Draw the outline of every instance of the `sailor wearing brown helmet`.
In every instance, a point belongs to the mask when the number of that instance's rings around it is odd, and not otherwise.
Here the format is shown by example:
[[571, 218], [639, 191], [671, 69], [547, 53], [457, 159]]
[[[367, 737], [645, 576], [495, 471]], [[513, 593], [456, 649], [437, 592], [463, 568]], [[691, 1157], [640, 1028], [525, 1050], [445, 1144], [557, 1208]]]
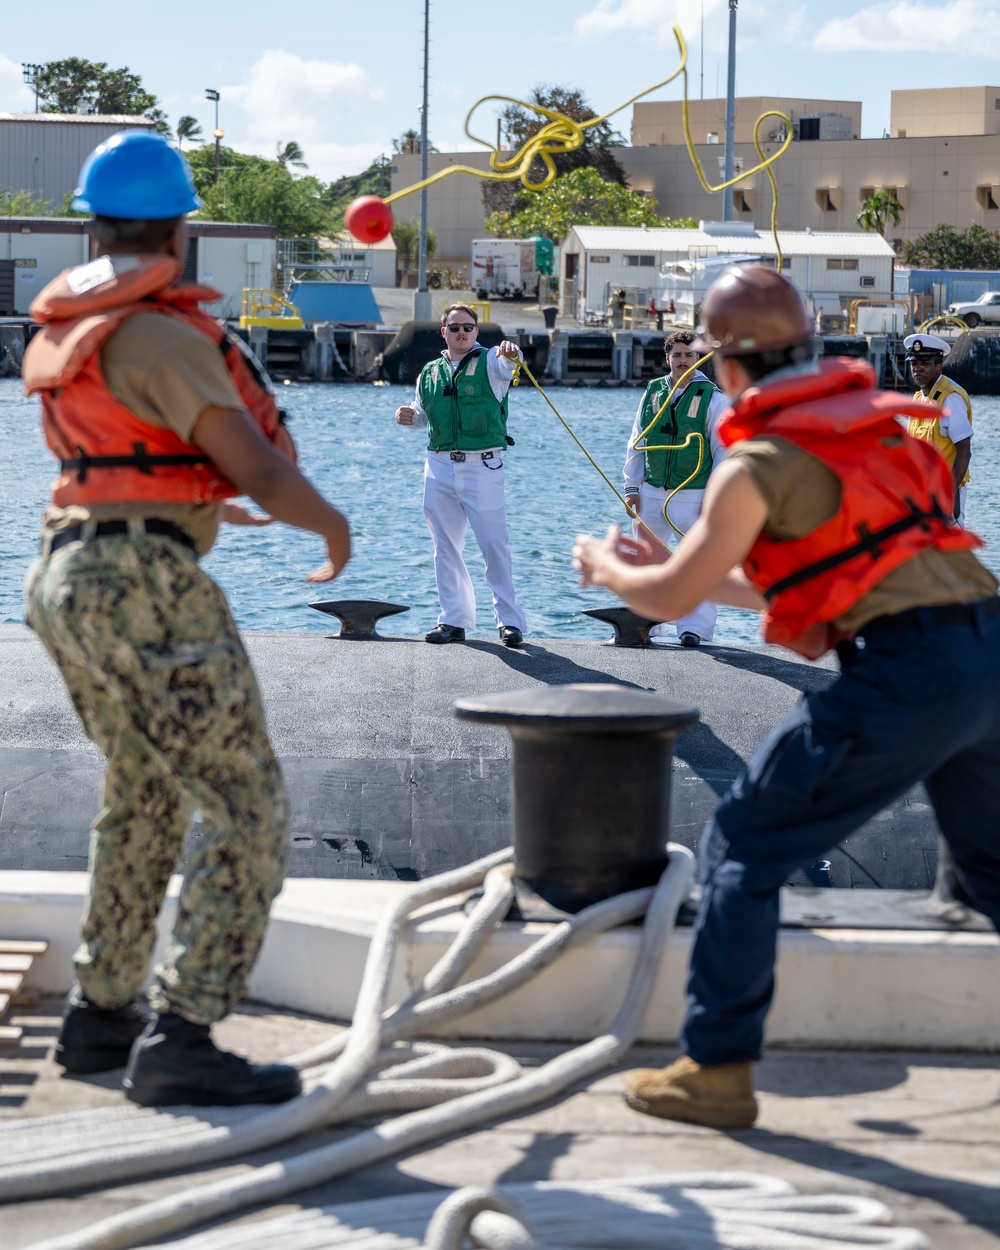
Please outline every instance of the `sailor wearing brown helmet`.
[[750, 1064], [759, 1056], [774, 984], [779, 889], [793, 870], [814, 860], [922, 780], [971, 902], [1000, 928], [1000, 844], [995, 815], [1000, 799], [1000, 607], [996, 581], [971, 552], [981, 541], [954, 523], [951, 473], [937, 451], [901, 431], [896, 418], [923, 415], [923, 405], [875, 389], [871, 367], [858, 360], [812, 360], [810, 322], [796, 288], [773, 269], [752, 266], [727, 270], [704, 299], [703, 350], [714, 347], [716, 377], [734, 404], [719, 428], [729, 452], [708, 483], [702, 514], [672, 556], [612, 530], [604, 541], [580, 536], [573, 554], [584, 583], [608, 587], [647, 619], [675, 619], [705, 599], [764, 610], [764, 637], [814, 659], [836, 646], [842, 671], [831, 687], [805, 697], [762, 743], [706, 828], [701, 857], [703, 888], [691, 961], [681, 1060], [662, 1070], [637, 1070], [626, 1077], [626, 1099], [640, 1112], [722, 1128], [748, 1127], [757, 1115]]

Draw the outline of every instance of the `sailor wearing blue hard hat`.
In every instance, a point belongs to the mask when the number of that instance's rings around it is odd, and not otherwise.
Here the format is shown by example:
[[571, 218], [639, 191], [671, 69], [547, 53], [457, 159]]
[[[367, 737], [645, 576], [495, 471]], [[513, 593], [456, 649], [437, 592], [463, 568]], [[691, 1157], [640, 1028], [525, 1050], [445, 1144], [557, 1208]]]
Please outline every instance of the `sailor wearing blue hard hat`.
[[105, 217], [126, 218], [134, 220], [161, 220], [180, 217], [200, 207], [202, 202], [196, 192], [191, 170], [183, 155], [158, 135], [141, 130], [117, 133], [100, 144], [87, 158], [80, 172], [79, 184], [74, 191], [73, 209]]
[[[312, 531], [326, 540], [325, 580], [345, 566], [350, 550], [348, 523], [304, 478], [264, 371], [225, 326], [198, 306], [222, 298], [213, 289], [183, 284], [187, 214], [200, 204], [186, 160], [157, 134], [134, 131], [117, 134], [96, 148], [83, 167], [73, 207], [88, 210], [92, 261], [59, 274], [39, 295], [30, 311], [42, 325], [24, 354], [23, 375], [27, 391], [41, 398], [43, 431], [61, 469], [44, 516], [42, 554], [27, 576], [28, 621], [59, 666], [88, 735], [107, 756], [106, 804], [92, 830], [88, 905], [75, 962], [76, 981], [56, 1046], [55, 1060], [70, 1073], [91, 1074], [128, 1066], [123, 1081], [127, 1097], [141, 1105], [275, 1103], [297, 1096], [302, 1085], [292, 1065], [256, 1065], [216, 1047], [209, 1029], [243, 997], [287, 863], [287, 803], [255, 680], [224, 596], [198, 564], [224, 520], [262, 524], [233, 499], [246, 492], [277, 519]], [[205, 812], [205, 829], [189, 859], [169, 952], [144, 996], [159, 913], [171, 872], [181, 860], [194, 808]]]
[[914, 397], [936, 407], [939, 411], [922, 420], [911, 418], [907, 421], [907, 429], [910, 434], [937, 447], [952, 469], [955, 483], [954, 516], [959, 523], [964, 525], [966, 489], [970, 477], [971, 441], [973, 434], [971, 401], [967, 392], [942, 373], [944, 361], [952, 346], [942, 337], [918, 332], [903, 339], [906, 357], [914, 381], [919, 388]]

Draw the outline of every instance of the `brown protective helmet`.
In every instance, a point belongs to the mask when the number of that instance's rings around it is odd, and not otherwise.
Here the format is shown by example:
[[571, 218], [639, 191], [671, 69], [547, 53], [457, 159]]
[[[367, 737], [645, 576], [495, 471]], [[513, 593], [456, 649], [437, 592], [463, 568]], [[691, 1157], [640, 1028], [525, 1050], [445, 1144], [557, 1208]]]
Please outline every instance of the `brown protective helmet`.
[[723, 357], [746, 355], [778, 350], [809, 341], [813, 334], [813, 327], [801, 296], [795, 286], [774, 269], [761, 265], [733, 265], [726, 268], [709, 289], [701, 306], [702, 323], [695, 346], [699, 352], [715, 351]]

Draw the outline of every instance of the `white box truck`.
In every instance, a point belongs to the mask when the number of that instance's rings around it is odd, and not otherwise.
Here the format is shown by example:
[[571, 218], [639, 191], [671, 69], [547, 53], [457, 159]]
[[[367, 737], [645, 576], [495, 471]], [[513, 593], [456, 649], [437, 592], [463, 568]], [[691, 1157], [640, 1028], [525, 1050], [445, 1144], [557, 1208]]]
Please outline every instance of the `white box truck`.
[[538, 298], [539, 274], [536, 265], [536, 244], [534, 239], [525, 240], [486, 238], [472, 241], [471, 287], [480, 299], [497, 298]]

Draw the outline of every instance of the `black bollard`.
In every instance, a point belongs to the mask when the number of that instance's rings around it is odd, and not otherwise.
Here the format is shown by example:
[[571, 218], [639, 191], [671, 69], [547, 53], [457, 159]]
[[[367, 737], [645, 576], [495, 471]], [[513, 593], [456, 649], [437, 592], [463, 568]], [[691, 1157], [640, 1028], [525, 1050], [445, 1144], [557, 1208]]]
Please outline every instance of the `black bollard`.
[[311, 608], [336, 617], [341, 621], [341, 631], [336, 637], [355, 639], [377, 639], [383, 637], [377, 633], [375, 627], [380, 619], [407, 611], [410, 607], [382, 601], [352, 600], [318, 602], [309, 604]]
[[699, 710], [650, 692], [612, 684], [583, 684], [546, 687], [461, 700], [455, 704], [459, 717], [508, 726], [512, 737], [511, 778], [513, 842], [518, 906], [524, 919], [558, 919], [600, 900], [656, 883], [666, 864], [673, 746], [678, 733], [698, 722]]
[[582, 609], [583, 614], [612, 625], [614, 632], [611, 645], [625, 647], [642, 648], [651, 646], [650, 629], [661, 622], [649, 620], [634, 613], [624, 605], [604, 608]]

